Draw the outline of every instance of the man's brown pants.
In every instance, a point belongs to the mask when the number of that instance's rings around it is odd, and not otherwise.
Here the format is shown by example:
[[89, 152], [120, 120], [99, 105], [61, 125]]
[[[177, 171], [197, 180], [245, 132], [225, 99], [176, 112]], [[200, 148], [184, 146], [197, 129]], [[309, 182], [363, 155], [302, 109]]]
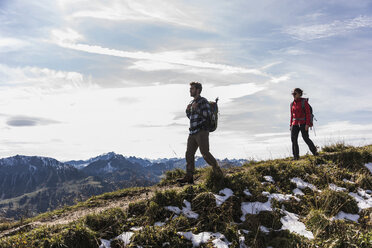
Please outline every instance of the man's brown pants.
[[218, 164], [216, 160], [213, 156], [209, 151], [209, 131], [202, 130], [197, 133], [192, 135], [189, 135], [187, 142], [186, 161], [187, 162], [186, 167], [186, 172], [188, 176], [193, 175], [193, 173], [195, 169], [195, 154], [197, 150], [198, 146], [204, 159], [208, 164], [212, 166], [214, 170], [218, 167]]

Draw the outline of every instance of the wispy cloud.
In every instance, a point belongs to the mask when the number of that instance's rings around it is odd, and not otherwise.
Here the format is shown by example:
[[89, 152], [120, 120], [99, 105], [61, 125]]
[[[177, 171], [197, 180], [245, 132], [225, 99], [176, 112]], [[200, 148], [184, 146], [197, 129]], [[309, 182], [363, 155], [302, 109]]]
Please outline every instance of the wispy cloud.
[[15, 117], [10, 117], [6, 122], [8, 126], [17, 127], [21, 127], [40, 126], [54, 124], [60, 123], [61, 122], [49, 119], [37, 117], [23, 116], [13, 116]]
[[[267, 74], [259, 69], [253, 68], [254, 69], [215, 63], [205, 62], [196, 58], [201, 54], [197, 51], [172, 51], [153, 53], [138, 51], [133, 52], [107, 48], [95, 45], [78, 44], [67, 42], [62, 42], [59, 40], [53, 39], [59, 46], [89, 53], [106, 55], [119, 57], [139, 60], [143, 60], [156, 62], [160, 62], [163, 64], [160, 67], [162, 70], [170, 66], [177, 65], [189, 66], [197, 68], [211, 69], [216, 70], [222, 73], [240, 73], [267, 76]], [[158, 70], [159, 68], [154, 67], [154, 63], [151, 64], [152, 67], [145, 63], [146, 64], [137, 64], [131, 68], [141, 69], [140, 65], [145, 65], [144, 70]]]
[[355, 18], [346, 20], [337, 20], [330, 23], [322, 24], [310, 25], [306, 25], [292, 26], [285, 29], [284, 32], [288, 34], [294, 38], [299, 40], [306, 41], [317, 39], [325, 38], [344, 34], [349, 32], [355, 30], [362, 28], [372, 28], [372, 17], [368, 16], [360, 16]]
[[74, 9], [69, 15], [68, 19], [86, 18], [90, 18], [114, 21], [128, 21], [145, 22], [149, 23], [158, 22], [200, 29], [206, 29], [205, 21], [199, 10], [183, 3], [179, 1], [159, 0], [132, 1], [128, 0], [116, 0], [108, 2], [94, 1], [86, 1], [76, 1], [66, 4], [61, 1], [62, 8], [67, 9], [72, 5]]

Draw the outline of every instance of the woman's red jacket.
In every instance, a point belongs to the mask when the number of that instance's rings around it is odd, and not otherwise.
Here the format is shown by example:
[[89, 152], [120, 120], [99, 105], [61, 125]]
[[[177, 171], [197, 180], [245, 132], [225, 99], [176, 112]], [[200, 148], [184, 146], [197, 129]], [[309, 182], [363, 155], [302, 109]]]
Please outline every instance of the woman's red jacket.
[[[310, 126], [310, 120], [311, 116], [310, 109], [308, 102], [308, 99], [302, 98], [295, 100], [291, 104], [291, 109], [290, 107], [291, 115], [290, 122], [290, 126], [294, 125], [298, 125], [305, 124]], [[304, 110], [302, 107], [302, 101], [304, 100], [305, 113], [304, 111]]]

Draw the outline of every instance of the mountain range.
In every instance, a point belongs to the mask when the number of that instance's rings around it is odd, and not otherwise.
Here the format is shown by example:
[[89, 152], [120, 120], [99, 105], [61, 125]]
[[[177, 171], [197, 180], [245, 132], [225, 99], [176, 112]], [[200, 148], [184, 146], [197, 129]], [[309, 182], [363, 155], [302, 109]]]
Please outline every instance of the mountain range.
[[[33, 156], [23, 156], [19, 155], [7, 158], [0, 159], [0, 217], [13, 218], [27, 217], [66, 205], [70, 205], [88, 198], [93, 195], [100, 194], [123, 188], [141, 186], [149, 186], [158, 183], [166, 171], [178, 168], [185, 169], [186, 160], [181, 158], [159, 159], [153, 160], [134, 157], [134, 156], [127, 157], [113, 152], [111, 152], [86, 160], [76, 160], [61, 162], [52, 158]], [[222, 167], [239, 166], [243, 164], [245, 160], [230, 160], [227, 159], [218, 161]], [[206, 163], [203, 158], [197, 157], [195, 163], [196, 167], [204, 167]]]

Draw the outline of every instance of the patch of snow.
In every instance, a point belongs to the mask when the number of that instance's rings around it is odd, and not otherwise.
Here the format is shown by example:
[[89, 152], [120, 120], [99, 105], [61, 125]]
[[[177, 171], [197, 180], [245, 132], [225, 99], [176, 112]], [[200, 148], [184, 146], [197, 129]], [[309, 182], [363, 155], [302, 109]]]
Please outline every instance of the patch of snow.
[[309, 188], [313, 190], [317, 190], [316, 186], [315, 186], [312, 184], [308, 183], [304, 181], [300, 178], [296, 177], [297, 178], [292, 178], [291, 181], [292, 182], [296, 184], [299, 189], [304, 189], [308, 187]]
[[297, 188], [293, 190], [293, 193], [296, 195], [304, 195], [304, 193], [298, 188]]
[[248, 189], [245, 189], [243, 193], [248, 196], [252, 196], [252, 194], [250, 193]]
[[370, 172], [371, 174], [372, 172], [372, 162], [370, 163], [365, 164], [365, 166]]
[[357, 188], [359, 189], [357, 191], [359, 195], [367, 199], [370, 199], [371, 197], [370, 193], [371, 194], [370, 192], [369, 194], [370, 190], [365, 190], [361, 188]]
[[111, 248], [111, 241], [109, 240], [101, 239], [101, 246], [100, 244], [99, 248]]
[[183, 201], [185, 207], [182, 208], [182, 210], [177, 207], [173, 206], [167, 206], [164, 208], [172, 212], [173, 212], [178, 215], [181, 213], [183, 213], [186, 217], [191, 218], [197, 219], [199, 216], [199, 215], [191, 210], [191, 203], [186, 200]]
[[120, 240], [124, 242], [124, 245], [129, 245], [131, 241], [130, 242], [131, 237], [135, 234], [132, 232], [125, 232], [119, 235], [119, 236], [114, 239], [116, 239]]
[[356, 222], [358, 222], [358, 219], [361, 217], [357, 214], [352, 214], [346, 213], [342, 211], [341, 211], [332, 219], [341, 220], [346, 220], [344, 219], [350, 220]]
[[157, 222], [153, 224], [155, 225], [153, 226], [159, 226], [160, 227], [165, 225], [165, 222]]
[[344, 178], [343, 181], [344, 182], [352, 184], [355, 184], [355, 182], [349, 180]]
[[202, 243], [206, 243], [211, 239], [213, 239], [212, 243], [214, 244], [214, 247], [219, 248], [228, 248], [231, 243], [227, 240], [223, 234], [219, 233], [203, 232], [198, 234], [194, 234], [191, 232], [178, 232], [176, 233], [185, 237], [185, 238], [189, 240], [193, 243], [193, 247], [198, 247]]
[[270, 232], [270, 229], [266, 227], [261, 225], [260, 228], [261, 232], [268, 233]]
[[306, 230], [304, 223], [300, 222], [299, 219], [298, 215], [289, 212], [284, 210], [281, 211], [287, 216], [282, 217], [280, 220], [282, 224], [283, 225], [281, 229], [284, 230], [288, 230], [291, 232], [297, 233], [298, 234], [304, 236], [309, 239], [314, 239], [312, 232]]
[[109, 162], [103, 169], [103, 171], [107, 172], [111, 172], [115, 171], [115, 168], [111, 166], [111, 162]]
[[372, 206], [372, 198], [370, 197], [366, 199], [363, 198], [363, 197], [356, 193], [350, 192], [349, 195], [353, 197], [356, 201], [361, 212], [362, 208], [363, 209], [371, 208]]
[[262, 194], [264, 196], [269, 196], [271, 194], [269, 192], [263, 191]]
[[133, 227], [129, 229], [132, 231], [139, 231], [143, 229], [143, 227]]
[[181, 211], [180, 208], [179, 208], [175, 206], [167, 206], [164, 208], [172, 212], [173, 212], [178, 215], [182, 212]]
[[266, 196], [269, 198], [267, 202], [242, 202], [241, 209], [243, 214], [241, 218], [240, 217], [241, 221], [245, 221], [246, 220], [245, 215], [248, 214], [257, 214], [261, 212], [262, 211], [273, 211], [272, 207], [271, 206], [271, 200], [274, 199], [280, 202], [289, 200], [292, 198], [296, 200], [296, 201], [300, 201], [300, 199], [292, 195], [291, 194], [287, 195], [276, 193], [271, 194], [268, 192], [262, 192], [262, 195]]
[[243, 214], [241, 218], [240, 217], [241, 221], [245, 221], [246, 220], [245, 215], [248, 214], [257, 214], [261, 212], [262, 211], [272, 211], [270, 199], [268, 201], [263, 203], [261, 202], [244, 202], [242, 203], [241, 208]]
[[329, 188], [334, 191], [340, 192], [341, 191], [346, 191], [347, 189], [342, 187], [338, 187], [337, 185], [331, 183], [330, 185], [329, 183]]
[[249, 230], [241, 229], [242, 232], [246, 234], [248, 234], [250, 231]]
[[272, 176], [264, 176], [264, 179], [268, 182], [275, 183], [274, 178], [273, 180]]
[[274, 199], [280, 202], [285, 201], [287, 201], [291, 199], [292, 198], [296, 200], [296, 201], [300, 201], [300, 199], [290, 194], [288, 195], [281, 194], [277, 193], [274, 193], [269, 196], [270, 199]]
[[209, 232], [203, 232], [198, 234], [194, 234], [191, 232], [177, 232], [177, 234], [184, 236], [186, 239], [191, 241], [193, 245], [193, 247], [196, 247], [200, 246], [201, 243], [207, 243], [211, 236], [211, 233]]
[[162, 244], [163, 247], [167, 245], [171, 245], [170, 244], [169, 242], [166, 242]]
[[193, 218], [196, 219], [200, 216], [199, 215], [191, 210], [191, 203], [186, 200], [183, 201], [183, 202], [186, 207], [187, 208], [183, 208], [182, 211], [185, 216], [189, 218]]
[[248, 248], [245, 244], [245, 237], [244, 236], [240, 236], [239, 239], [239, 248]]
[[233, 195], [233, 191], [231, 189], [227, 188], [224, 189], [220, 191], [219, 190], [219, 194], [223, 194], [221, 195], [214, 194], [214, 195], [216, 199], [216, 203], [217, 207], [220, 207], [227, 199]]
[[228, 248], [231, 243], [226, 240], [216, 239], [211, 242], [214, 244], [214, 247], [219, 248]]

